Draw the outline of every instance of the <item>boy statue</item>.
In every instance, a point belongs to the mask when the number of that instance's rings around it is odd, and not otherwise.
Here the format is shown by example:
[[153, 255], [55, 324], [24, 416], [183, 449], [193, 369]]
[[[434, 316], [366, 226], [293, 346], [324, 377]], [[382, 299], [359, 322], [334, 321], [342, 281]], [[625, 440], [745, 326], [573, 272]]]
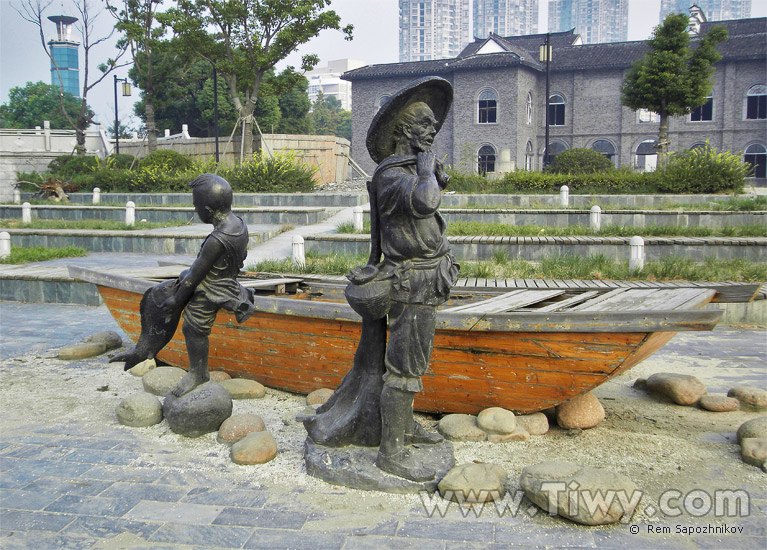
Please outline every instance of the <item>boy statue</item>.
[[213, 225], [214, 229], [204, 241], [197, 257], [189, 269], [182, 272], [178, 279], [155, 286], [146, 293], [141, 304], [142, 333], [134, 349], [114, 357], [111, 361], [124, 361], [126, 370], [140, 361], [154, 357], [170, 340], [175, 332], [182, 309], [184, 322], [182, 327], [190, 363], [189, 371], [171, 392], [176, 396], [181, 396], [210, 379], [208, 369], [209, 335], [217, 313], [222, 308], [234, 313], [238, 323], [244, 322], [254, 311], [253, 293], [238, 283], [237, 277], [247, 255], [248, 229], [243, 220], [232, 212], [232, 189], [226, 180], [214, 174], [203, 174], [191, 182], [194, 208], [201, 221]]

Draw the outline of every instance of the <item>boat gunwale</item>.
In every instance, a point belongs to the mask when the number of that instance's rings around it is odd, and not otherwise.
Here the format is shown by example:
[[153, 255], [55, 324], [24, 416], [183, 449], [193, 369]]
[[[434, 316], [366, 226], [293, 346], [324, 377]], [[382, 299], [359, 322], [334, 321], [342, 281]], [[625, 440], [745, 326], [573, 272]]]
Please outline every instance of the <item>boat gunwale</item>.
[[[616, 312], [590, 311], [537, 312], [529, 311], [479, 314], [439, 310], [436, 330], [456, 330], [470, 332], [579, 332], [596, 333], [701, 331], [712, 330], [722, 315], [722, 310], [682, 309], [674, 310], [620, 311]], [[362, 319], [348, 304], [339, 302], [324, 302], [317, 300], [298, 300], [287, 297], [256, 295], [256, 311], [263, 313], [358, 323]], [[153, 281], [68, 265], [70, 275], [94, 284], [141, 294], [157, 283]]]

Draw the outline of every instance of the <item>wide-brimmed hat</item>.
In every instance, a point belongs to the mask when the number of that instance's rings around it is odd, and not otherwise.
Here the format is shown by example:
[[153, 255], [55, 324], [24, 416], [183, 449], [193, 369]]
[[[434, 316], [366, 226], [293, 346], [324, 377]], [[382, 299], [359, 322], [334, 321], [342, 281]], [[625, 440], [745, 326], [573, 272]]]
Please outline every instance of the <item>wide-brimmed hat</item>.
[[373, 118], [367, 134], [366, 145], [371, 157], [378, 164], [394, 152], [395, 143], [393, 137], [394, 128], [402, 111], [410, 105], [417, 102], [424, 102], [430, 107], [437, 121], [436, 128], [438, 132], [441, 127], [451, 106], [453, 95], [452, 85], [446, 80], [440, 77], [430, 76], [413, 81], [390, 97], [388, 101], [382, 105]]

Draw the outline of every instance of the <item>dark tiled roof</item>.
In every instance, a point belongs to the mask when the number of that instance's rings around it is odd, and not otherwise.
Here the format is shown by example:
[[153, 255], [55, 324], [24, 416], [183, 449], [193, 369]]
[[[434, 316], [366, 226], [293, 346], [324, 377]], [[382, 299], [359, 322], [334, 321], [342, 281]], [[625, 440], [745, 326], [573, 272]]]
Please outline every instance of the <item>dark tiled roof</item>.
[[[507, 51], [490, 54], [475, 54], [488, 39], [478, 40], [467, 46], [457, 58], [429, 61], [375, 65], [360, 68], [343, 74], [346, 80], [354, 80], [390, 76], [424, 75], [428, 74], [443, 75], [458, 70], [493, 68], [525, 65], [535, 70], [543, 70], [543, 65], [537, 60], [538, 48], [545, 38], [545, 34], [517, 37], [491, 37]], [[627, 67], [644, 56], [648, 49], [647, 41], [623, 42], [578, 45], [572, 45], [578, 35], [570, 31], [562, 33], [551, 33], [553, 51], [552, 70], [606, 69]], [[703, 32], [708, 31], [713, 25], [722, 24], [730, 31], [730, 38], [716, 47], [725, 59], [767, 59], [767, 18], [760, 18], [709, 23], [704, 24]], [[757, 32], [747, 32], [755, 29], [762, 29]]]
[[724, 26], [728, 31], [730, 37], [737, 35], [767, 33], [767, 18], [761, 18], [739, 19], [734, 20], [714, 21], [705, 22], [701, 24], [701, 34], [706, 34], [713, 26]]

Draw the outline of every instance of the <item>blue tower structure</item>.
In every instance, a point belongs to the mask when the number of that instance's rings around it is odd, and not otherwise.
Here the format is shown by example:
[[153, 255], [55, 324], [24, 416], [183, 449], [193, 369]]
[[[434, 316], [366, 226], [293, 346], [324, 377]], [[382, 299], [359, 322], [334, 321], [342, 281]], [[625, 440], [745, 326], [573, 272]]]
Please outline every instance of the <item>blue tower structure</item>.
[[47, 17], [57, 26], [57, 38], [48, 41], [52, 58], [51, 65], [51, 84], [58, 87], [63, 82], [64, 91], [78, 97], [80, 93], [79, 82], [79, 42], [71, 40], [72, 26], [78, 19], [70, 16], [59, 15]]

